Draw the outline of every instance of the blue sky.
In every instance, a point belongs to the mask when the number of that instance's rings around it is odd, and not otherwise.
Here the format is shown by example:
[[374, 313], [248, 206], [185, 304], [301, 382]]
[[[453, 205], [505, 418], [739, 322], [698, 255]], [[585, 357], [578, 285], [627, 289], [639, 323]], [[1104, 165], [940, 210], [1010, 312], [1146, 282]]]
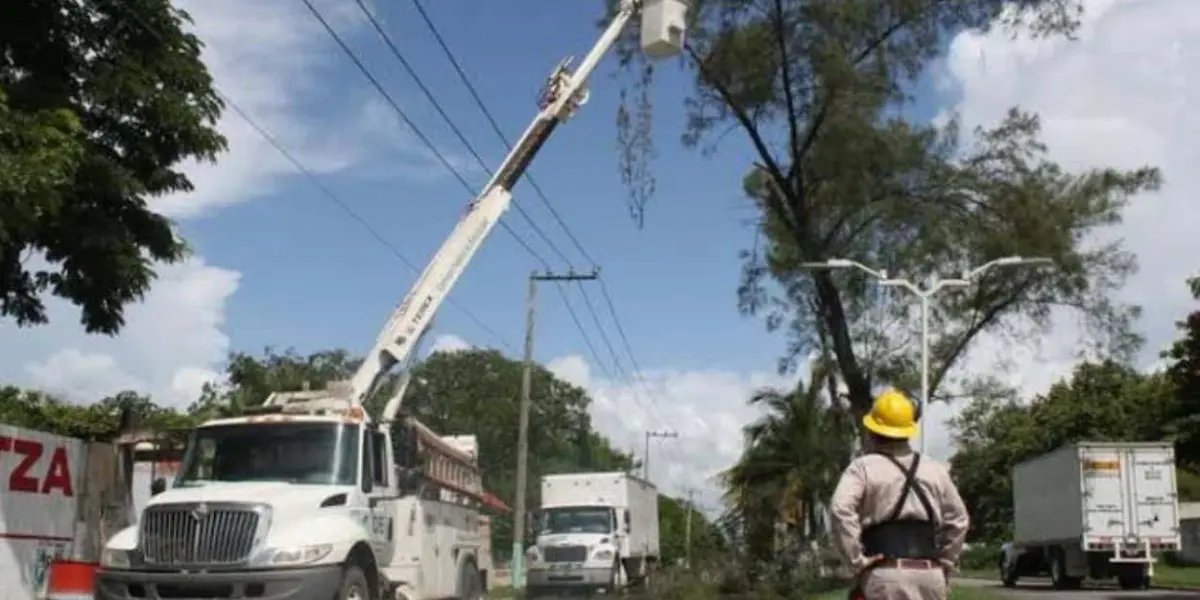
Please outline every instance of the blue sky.
[[[753, 240], [752, 213], [740, 196], [740, 180], [751, 158], [740, 134], [728, 135], [718, 155], [709, 159], [682, 147], [683, 97], [692, 83], [677, 61], [664, 62], [655, 86], [658, 190], [640, 231], [626, 210], [626, 192], [618, 177], [614, 122], [621, 83], [612, 79], [615, 61], [609, 59], [594, 78], [588, 105], [544, 147], [531, 169], [534, 177], [588, 253], [599, 262], [635, 352], [642, 364], [692, 369], [718, 367], [739, 370], [770, 368], [782, 347], [780, 336], [765, 334], [760, 320], [741, 317], [736, 310], [737, 252]], [[302, 351], [335, 346], [363, 350], [415, 275], [303, 177], [290, 177], [264, 198], [224, 209], [205, 219], [184, 223], [184, 234], [210, 262], [236, 267], [245, 277], [227, 316], [234, 349], [256, 351], [265, 345], [294, 346]], [[534, 115], [536, 94], [556, 60], [568, 53], [584, 54], [599, 33], [594, 25], [600, 3], [532, 3], [507, 0], [487, 3], [429, 2], [426, 9], [511, 141]], [[420, 266], [450, 231], [468, 195], [448, 174], [424, 181], [381, 173], [350, 172], [325, 178], [330, 188], [402, 252]], [[392, 38], [451, 117], [493, 168], [505, 152], [408, 0], [381, 2], [378, 15]], [[453, 297], [501, 335], [512, 348], [520, 348], [527, 272], [540, 265], [505, 231], [497, 227], [456, 288]], [[407, 113], [444, 153], [469, 161], [469, 155], [373, 31], [362, 27], [347, 40]], [[542, 360], [584, 351], [584, 343], [556, 291], [544, 285], [539, 304], [537, 355]], [[589, 266], [525, 181], [516, 190], [517, 201], [578, 268]], [[320, 47], [332, 57], [318, 82], [325, 89], [376, 92], [328, 37]], [[440, 311], [436, 331], [456, 333], [476, 344], [495, 345], [501, 343], [452, 306]], [[567, 267], [515, 210], [510, 210], [504, 220], [559, 270]], [[576, 286], [570, 286], [572, 300], [601, 354], [605, 352]], [[591, 298], [608, 325], [598, 289], [592, 284]], [[476, 168], [468, 180], [481, 187], [485, 176]], [[338, 110], [335, 106], [314, 105], [316, 115]], [[398, 139], [405, 134], [398, 124], [391, 131]]]

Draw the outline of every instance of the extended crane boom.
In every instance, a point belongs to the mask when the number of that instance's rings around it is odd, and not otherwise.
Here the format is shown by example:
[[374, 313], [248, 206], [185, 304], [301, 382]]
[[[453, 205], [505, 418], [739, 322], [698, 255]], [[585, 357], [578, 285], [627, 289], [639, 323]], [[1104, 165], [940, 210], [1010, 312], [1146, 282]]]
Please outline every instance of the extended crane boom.
[[[397, 364], [413, 361], [417, 347], [432, 323], [434, 316], [485, 239], [511, 204], [513, 188], [558, 125], [571, 118], [588, 97], [587, 81], [604, 56], [615, 43], [633, 15], [641, 9], [643, 20], [641, 45], [644, 52], [656, 59], [677, 54], [682, 47], [687, 3], [683, 0], [621, 0], [617, 13], [577, 68], [570, 70], [571, 58], [563, 59], [551, 74], [539, 99], [539, 111], [477, 198], [468, 204], [466, 212], [384, 326], [375, 344], [351, 379], [329, 385], [323, 397], [332, 396], [361, 407], [376, 390], [384, 376]], [[398, 382], [385, 407], [381, 420], [387, 423], [395, 419], [409, 380], [407, 369]], [[274, 394], [268, 403], [288, 403], [288, 398], [310, 400], [317, 394], [301, 393]]]

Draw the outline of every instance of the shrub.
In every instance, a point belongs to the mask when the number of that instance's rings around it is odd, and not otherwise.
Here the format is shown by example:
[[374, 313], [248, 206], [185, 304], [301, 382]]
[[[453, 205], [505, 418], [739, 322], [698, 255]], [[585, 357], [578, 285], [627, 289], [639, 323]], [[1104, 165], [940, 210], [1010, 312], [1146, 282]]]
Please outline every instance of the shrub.
[[993, 544], [975, 544], [961, 554], [959, 561], [959, 568], [967, 570], [988, 570], [996, 568], [1002, 554], [1001, 546]]

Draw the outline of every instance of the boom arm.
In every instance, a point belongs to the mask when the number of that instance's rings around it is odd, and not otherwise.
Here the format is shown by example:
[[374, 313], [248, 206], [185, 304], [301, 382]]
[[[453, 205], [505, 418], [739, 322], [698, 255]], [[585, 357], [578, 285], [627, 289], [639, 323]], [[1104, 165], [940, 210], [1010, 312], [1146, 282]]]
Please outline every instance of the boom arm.
[[[577, 69], [569, 73], [570, 59], [562, 61], [550, 77], [539, 103], [540, 111], [495, 172], [481, 195], [468, 204], [466, 212], [404, 299], [390, 317], [372, 349], [350, 381], [351, 401], [361, 406], [376, 389], [382, 377], [397, 363], [407, 361], [413, 354], [418, 341], [471, 259], [511, 203], [512, 189], [558, 125], [570, 118], [587, 99], [586, 82], [643, 0], [624, 0], [619, 11]], [[393, 420], [398, 412], [408, 379], [404, 376], [386, 405], [383, 416], [384, 422]]]

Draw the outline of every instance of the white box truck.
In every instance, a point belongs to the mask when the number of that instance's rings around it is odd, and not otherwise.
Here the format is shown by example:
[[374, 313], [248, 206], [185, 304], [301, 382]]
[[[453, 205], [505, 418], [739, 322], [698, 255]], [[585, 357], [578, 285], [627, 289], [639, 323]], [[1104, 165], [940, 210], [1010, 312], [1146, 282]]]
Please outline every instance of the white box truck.
[[625, 472], [550, 474], [541, 479], [541, 503], [535, 526], [536, 542], [526, 551], [527, 571], [527, 594], [534, 595], [567, 590], [604, 590], [612, 593], [631, 584], [645, 584], [660, 559], [658, 492], [652, 483]]
[[1174, 450], [1171, 442], [1077, 442], [1018, 464], [1012, 471], [1014, 539], [1004, 546], [999, 567], [1004, 585], [1015, 585], [1019, 577], [1049, 574], [1056, 589], [1078, 588], [1085, 579], [1109, 579], [1115, 577], [1123, 589], [1145, 588], [1150, 585], [1157, 553], [1179, 550], [1181, 544], [1176, 487]]

